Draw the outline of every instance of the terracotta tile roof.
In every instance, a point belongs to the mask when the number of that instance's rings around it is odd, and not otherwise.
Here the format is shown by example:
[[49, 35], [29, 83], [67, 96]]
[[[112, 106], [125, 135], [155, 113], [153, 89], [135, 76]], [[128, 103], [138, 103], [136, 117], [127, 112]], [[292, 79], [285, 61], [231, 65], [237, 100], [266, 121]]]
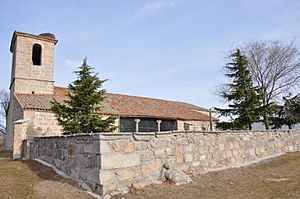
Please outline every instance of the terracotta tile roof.
[[[103, 104], [102, 112], [103, 114], [125, 116], [146, 117], [169, 118], [187, 120], [191, 120], [208, 121], [209, 117], [199, 111], [203, 111], [207, 112], [207, 109], [193, 105], [188, 103], [172, 101], [150, 98], [117, 94], [110, 93], [106, 93], [106, 97]], [[15, 93], [15, 97], [22, 107], [24, 109], [35, 110], [39, 110], [50, 111], [51, 107], [51, 102], [54, 97], [57, 101], [62, 102], [68, 98], [64, 95], [68, 92], [68, 88], [59, 87], [55, 87], [54, 90], [55, 91], [54, 95], [40, 94], [29, 94]], [[217, 120], [215, 117], [213, 120]]]

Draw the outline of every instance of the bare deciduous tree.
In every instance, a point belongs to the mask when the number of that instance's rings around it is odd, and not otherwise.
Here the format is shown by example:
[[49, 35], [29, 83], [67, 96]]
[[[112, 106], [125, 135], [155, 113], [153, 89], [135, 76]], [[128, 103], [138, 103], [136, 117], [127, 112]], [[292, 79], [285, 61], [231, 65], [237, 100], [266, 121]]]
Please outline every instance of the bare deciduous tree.
[[1, 90], [0, 93], [0, 131], [3, 133], [5, 133], [6, 120], [7, 114], [8, 116], [9, 100], [10, 102], [9, 93], [5, 90]]
[[260, 95], [262, 103], [262, 110], [263, 122], [266, 128], [269, 129], [269, 123], [268, 118], [272, 113], [272, 108], [270, 108], [274, 102], [275, 102], [283, 96], [293, 88], [299, 86], [300, 74], [300, 60], [299, 51], [296, 47], [294, 42], [286, 43], [281, 42], [277, 41], [254, 41], [246, 44], [243, 48], [245, 52], [248, 59], [248, 64], [253, 80], [254, 84], [260, 89]]

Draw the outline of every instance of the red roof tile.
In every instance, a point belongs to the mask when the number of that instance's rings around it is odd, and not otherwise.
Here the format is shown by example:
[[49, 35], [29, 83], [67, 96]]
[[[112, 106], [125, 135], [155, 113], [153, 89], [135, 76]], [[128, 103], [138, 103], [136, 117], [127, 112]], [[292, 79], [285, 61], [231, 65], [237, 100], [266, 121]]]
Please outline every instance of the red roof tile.
[[[188, 103], [172, 101], [150, 98], [117, 94], [110, 93], [106, 93], [106, 97], [103, 104], [102, 113], [104, 114], [125, 116], [146, 117], [169, 118], [187, 120], [191, 120], [208, 121], [209, 117], [199, 111], [203, 111], [207, 112], [208, 110]], [[68, 88], [58, 87], [54, 87], [54, 95], [36, 94], [29, 94], [15, 93], [16, 98], [22, 107], [24, 109], [39, 110], [50, 111], [51, 107], [51, 102], [54, 97], [57, 101], [62, 102], [68, 98], [65, 96], [68, 92]], [[214, 117], [213, 120], [217, 120]]]

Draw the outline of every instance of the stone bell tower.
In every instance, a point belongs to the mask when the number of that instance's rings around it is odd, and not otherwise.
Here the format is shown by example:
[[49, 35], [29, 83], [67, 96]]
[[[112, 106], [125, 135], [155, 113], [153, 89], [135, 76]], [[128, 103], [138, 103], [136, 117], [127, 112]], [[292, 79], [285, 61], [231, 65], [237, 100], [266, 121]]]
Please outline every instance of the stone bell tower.
[[54, 47], [57, 41], [54, 35], [50, 33], [46, 33], [35, 35], [15, 31], [13, 35], [11, 43], [10, 50], [13, 54], [12, 67], [11, 80], [10, 87], [11, 93], [17, 93], [40, 94], [53, 94], [54, 72]]
[[58, 42], [53, 34], [47, 33], [36, 35], [15, 31], [12, 38], [10, 49], [13, 55], [12, 58], [12, 63], [10, 87], [10, 100], [7, 118], [6, 119], [6, 149], [10, 150], [14, 149], [14, 158], [18, 158], [22, 155], [19, 153], [22, 142], [22, 140], [26, 138], [26, 130], [24, 136], [22, 133], [16, 126], [25, 126], [27, 125], [26, 121], [30, 119], [31, 116], [26, 115], [22, 108], [15, 97], [15, 93], [21, 93], [30, 95], [43, 94], [54, 94], [54, 48], [56, 43]]

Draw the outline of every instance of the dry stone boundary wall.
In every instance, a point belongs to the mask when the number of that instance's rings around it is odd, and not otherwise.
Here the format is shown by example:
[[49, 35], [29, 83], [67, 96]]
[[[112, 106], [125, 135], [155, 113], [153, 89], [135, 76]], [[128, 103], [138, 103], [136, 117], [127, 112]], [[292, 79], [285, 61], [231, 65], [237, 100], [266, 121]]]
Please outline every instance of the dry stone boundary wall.
[[171, 132], [149, 133], [102, 133], [90, 135], [63, 136], [57, 137], [37, 137], [32, 140], [30, 146], [30, 158], [43, 160], [64, 172], [75, 180], [89, 187], [92, 192], [102, 195], [118, 190], [124, 191], [128, 186], [142, 186], [153, 183], [159, 183], [165, 180], [164, 172], [167, 168], [182, 172], [195, 174], [207, 171], [244, 165], [288, 152], [296, 151], [300, 151], [300, 130], [292, 130], [288, 131], [266, 132], [247, 131], [243, 132]]

